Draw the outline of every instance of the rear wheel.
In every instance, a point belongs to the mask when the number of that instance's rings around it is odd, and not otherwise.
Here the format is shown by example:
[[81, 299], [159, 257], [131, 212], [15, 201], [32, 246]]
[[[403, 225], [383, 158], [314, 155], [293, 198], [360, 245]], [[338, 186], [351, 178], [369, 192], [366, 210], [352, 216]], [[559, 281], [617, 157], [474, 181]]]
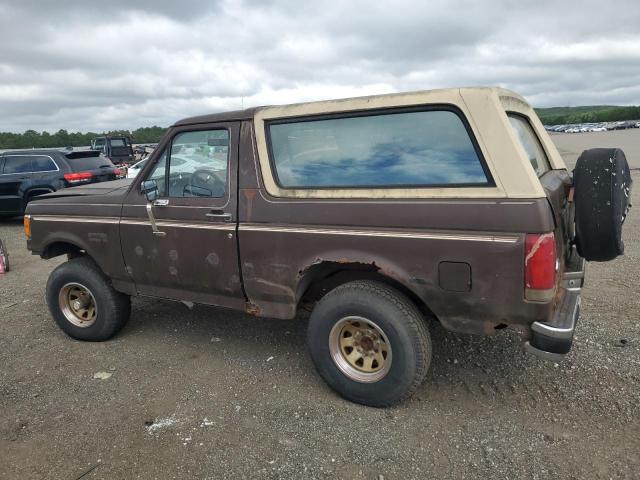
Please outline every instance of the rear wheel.
[[71, 260], [57, 267], [51, 274], [47, 283], [46, 296], [48, 307], [54, 319], [61, 329], [70, 336], [79, 340], [96, 341], [104, 341], [115, 335], [126, 323], [130, 314], [130, 300], [128, 296], [116, 291], [112, 286], [109, 280], [91, 259], [87, 257], [80, 257]]
[[345, 284], [328, 293], [318, 302], [309, 320], [308, 335], [308, 344], [312, 359], [319, 373], [328, 384], [343, 397], [355, 402], [376, 407], [389, 406], [410, 396], [425, 379], [432, 355], [430, 336], [423, 317], [413, 303], [399, 292], [381, 283], [370, 281], [357, 281]]

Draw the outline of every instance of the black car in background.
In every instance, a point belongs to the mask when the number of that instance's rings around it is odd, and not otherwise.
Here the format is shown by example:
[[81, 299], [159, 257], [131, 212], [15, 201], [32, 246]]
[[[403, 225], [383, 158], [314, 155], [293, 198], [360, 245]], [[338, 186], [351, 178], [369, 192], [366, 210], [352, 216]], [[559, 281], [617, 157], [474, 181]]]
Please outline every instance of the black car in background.
[[63, 188], [84, 184], [114, 180], [121, 176], [120, 170], [108, 159], [96, 151], [63, 151], [52, 149], [46, 150], [10, 151], [0, 153], [0, 217], [9, 217], [23, 214], [27, 204], [35, 196], [53, 192]]

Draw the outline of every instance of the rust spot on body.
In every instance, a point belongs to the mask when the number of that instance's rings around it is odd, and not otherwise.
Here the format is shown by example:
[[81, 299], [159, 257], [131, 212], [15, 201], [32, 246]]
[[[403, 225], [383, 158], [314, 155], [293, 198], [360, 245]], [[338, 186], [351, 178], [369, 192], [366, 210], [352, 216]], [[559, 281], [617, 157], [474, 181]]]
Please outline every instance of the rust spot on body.
[[260, 310], [258, 306], [248, 301], [245, 305], [245, 312], [251, 315], [258, 316], [260, 315]]

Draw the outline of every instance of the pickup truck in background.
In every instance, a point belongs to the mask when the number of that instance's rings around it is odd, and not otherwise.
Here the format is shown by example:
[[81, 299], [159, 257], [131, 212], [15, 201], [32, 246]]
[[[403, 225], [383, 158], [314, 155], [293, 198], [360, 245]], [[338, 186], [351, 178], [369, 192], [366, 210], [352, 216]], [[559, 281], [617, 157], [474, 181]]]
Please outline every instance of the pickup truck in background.
[[130, 139], [124, 136], [102, 136], [91, 139], [91, 149], [100, 151], [116, 165], [129, 165], [134, 159], [134, 154]]
[[173, 125], [135, 178], [79, 187], [43, 196], [28, 205], [24, 223], [28, 249], [45, 259], [67, 254], [69, 260], [52, 271], [45, 292], [52, 318], [72, 338], [103, 342], [123, 328], [131, 310], [130, 297], [138, 295], [227, 307], [259, 317], [294, 319], [301, 307], [312, 309], [306, 337], [311, 357], [321, 377], [346, 399], [372, 406], [388, 406], [410, 396], [426, 378], [432, 355], [430, 325], [437, 322], [447, 330], [488, 335], [507, 327], [521, 333], [526, 351], [557, 362], [569, 352], [577, 323], [586, 260], [607, 261], [623, 253], [622, 226], [629, 207], [630, 172], [620, 149], [593, 149], [583, 153], [572, 176], [532, 108], [519, 95], [501, 88], [458, 88], [259, 108], [187, 118]]

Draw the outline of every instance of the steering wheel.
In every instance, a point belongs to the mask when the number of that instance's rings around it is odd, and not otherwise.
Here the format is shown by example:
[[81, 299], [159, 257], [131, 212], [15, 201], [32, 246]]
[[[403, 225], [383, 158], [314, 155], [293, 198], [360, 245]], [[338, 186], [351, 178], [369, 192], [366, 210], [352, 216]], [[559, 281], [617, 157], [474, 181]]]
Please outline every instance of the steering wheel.
[[211, 170], [205, 169], [200, 169], [193, 172], [189, 180], [189, 184], [184, 186], [183, 193], [184, 194], [188, 193], [195, 196], [221, 197], [225, 192], [226, 182], [220, 179], [216, 173]]

